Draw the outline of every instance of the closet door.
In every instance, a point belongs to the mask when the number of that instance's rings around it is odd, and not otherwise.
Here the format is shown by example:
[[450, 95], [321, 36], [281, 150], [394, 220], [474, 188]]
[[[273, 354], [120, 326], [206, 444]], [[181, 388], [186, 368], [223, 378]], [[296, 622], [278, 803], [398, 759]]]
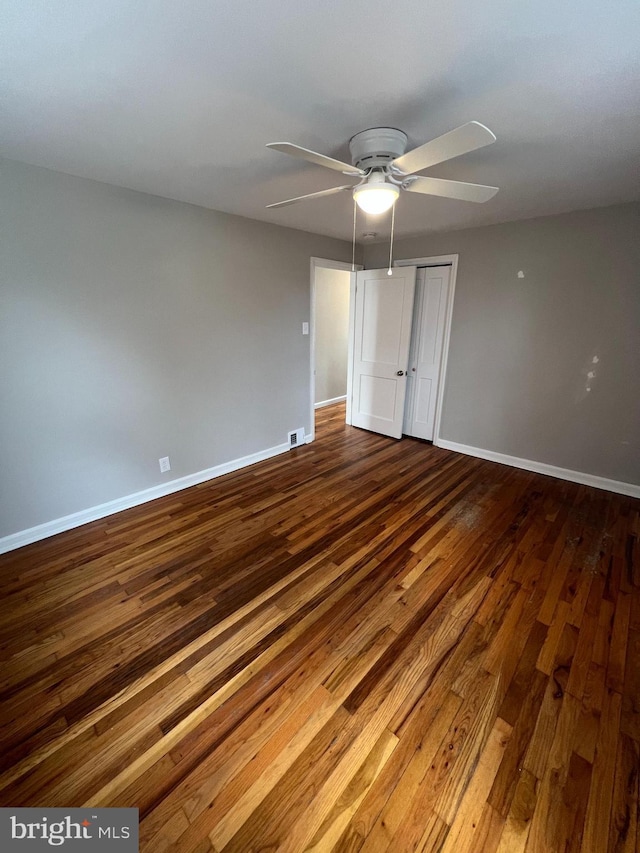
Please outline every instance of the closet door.
[[416, 290], [416, 309], [414, 317], [409, 363], [409, 385], [404, 425], [404, 434], [432, 441], [434, 434], [435, 412], [442, 360], [445, 325], [450, 283], [451, 266], [424, 267], [418, 270]]

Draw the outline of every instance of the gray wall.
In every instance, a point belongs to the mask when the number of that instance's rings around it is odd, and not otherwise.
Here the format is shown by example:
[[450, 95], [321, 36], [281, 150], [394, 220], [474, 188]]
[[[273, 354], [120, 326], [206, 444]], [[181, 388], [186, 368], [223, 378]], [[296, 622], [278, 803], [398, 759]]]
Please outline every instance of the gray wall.
[[[397, 241], [394, 253], [396, 259], [459, 253], [459, 263], [441, 432], [443, 439], [630, 483], [640, 484], [640, 204], [631, 204]], [[377, 244], [366, 248], [365, 265], [369, 268], [384, 267], [389, 245]]]
[[346, 395], [347, 379], [350, 285], [351, 272], [327, 268], [315, 267], [315, 403]]
[[[302, 322], [309, 319], [310, 256], [350, 260], [351, 248], [347, 243], [215, 212], [6, 160], [0, 162], [0, 225], [2, 233], [0, 292], [0, 537], [286, 442], [288, 431], [303, 426], [309, 433], [309, 337], [302, 336]], [[170, 455], [172, 472], [161, 476], [157, 458]]]

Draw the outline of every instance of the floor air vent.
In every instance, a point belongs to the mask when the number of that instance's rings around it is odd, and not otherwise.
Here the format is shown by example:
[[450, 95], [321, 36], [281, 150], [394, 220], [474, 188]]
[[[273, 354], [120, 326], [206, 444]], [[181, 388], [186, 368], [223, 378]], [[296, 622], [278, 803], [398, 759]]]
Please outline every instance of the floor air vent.
[[304, 428], [299, 428], [299, 429], [292, 431], [288, 433], [289, 447], [291, 449], [295, 448], [301, 445], [305, 444], [305, 439]]

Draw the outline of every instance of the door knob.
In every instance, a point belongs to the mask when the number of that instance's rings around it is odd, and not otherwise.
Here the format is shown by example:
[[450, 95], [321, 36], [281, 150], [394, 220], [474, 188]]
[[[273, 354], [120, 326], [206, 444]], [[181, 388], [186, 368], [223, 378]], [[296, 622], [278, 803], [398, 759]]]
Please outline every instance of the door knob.
[[402, 376], [406, 373], [402, 370], [398, 370], [396, 374], [398, 376]]

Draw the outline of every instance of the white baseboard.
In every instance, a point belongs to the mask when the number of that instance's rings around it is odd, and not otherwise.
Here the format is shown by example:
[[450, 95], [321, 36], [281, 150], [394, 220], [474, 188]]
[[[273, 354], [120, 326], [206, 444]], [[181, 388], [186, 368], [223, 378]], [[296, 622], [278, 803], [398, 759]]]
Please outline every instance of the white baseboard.
[[343, 402], [346, 400], [346, 395], [345, 395], [314, 403], [314, 409], [317, 409], [334, 404], [334, 403]]
[[81, 511], [0, 538], [0, 554], [10, 551], [116, 513], [207, 481], [267, 459], [288, 451], [291, 447], [286, 443], [203, 470]]
[[544, 463], [508, 455], [493, 451], [457, 443], [442, 439], [436, 442], [436, 446], [449, 450], [533, 472], [551, 476], [561, 479], [633, 497], [640, 498], [640, 485], [622, 482], [590, 474], [563, 468]]

